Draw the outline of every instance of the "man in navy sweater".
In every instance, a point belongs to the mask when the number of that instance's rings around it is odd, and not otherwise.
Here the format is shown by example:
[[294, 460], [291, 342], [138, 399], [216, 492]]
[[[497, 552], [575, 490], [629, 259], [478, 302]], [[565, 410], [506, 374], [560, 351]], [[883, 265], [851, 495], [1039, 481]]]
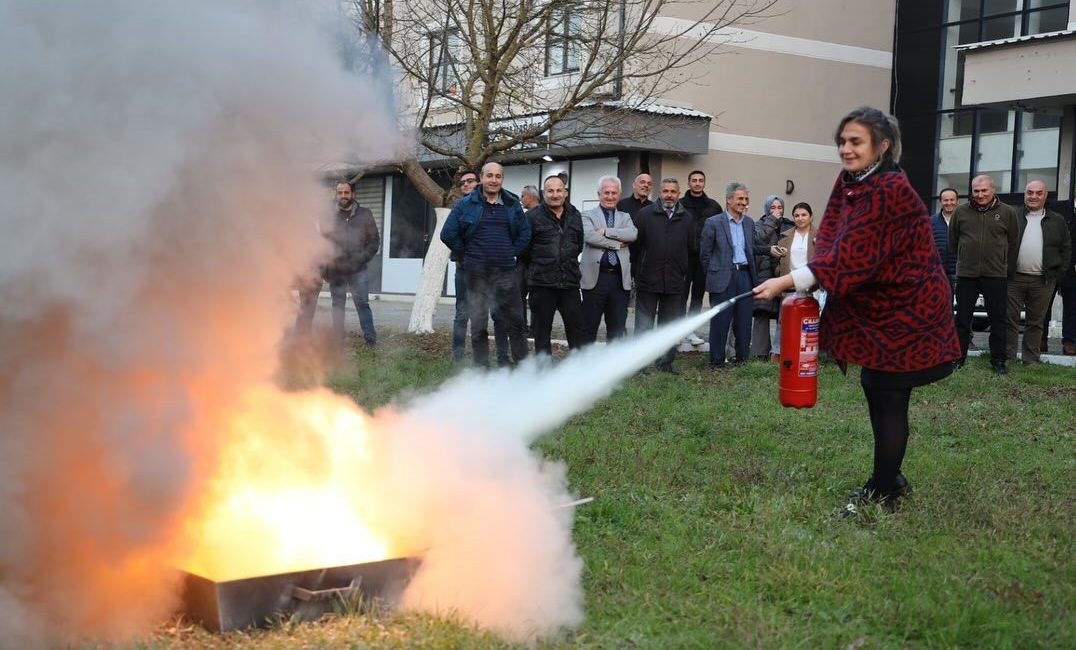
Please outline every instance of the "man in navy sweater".
[[518, 197], [503, 189], [503, 167], [496, 163], [488, 163], [482, 167], [480, 185], [453, 207], [441, 232], [441, 239], [458, 257], [466, 260], [465, 272], [472, 337], [472, 349], [475, 365], [489, 367], [489, 346], [485, 328], [476, 325], [488, 322], [491, 310], [498, 311], [507, 328], [513, 360], [516, 364], [527, 356], [528, 349], [523, 326], [522, 304], [516, 267], [517, 257], [527, 249], [531, 236], [530, 223], [525, 217]]
[[949, 224], [958, 204], [958, 192], [952, 188], [945, 188], [939, 193], [940, 211], [931, 217], [931, 222], [935, 243], [943, 264], [950, 285], [951, 295], [955, 295], [956, 273], [956, 264], [957, 258], [955, 250], [950, 250], [948, 243], [949, 235]]

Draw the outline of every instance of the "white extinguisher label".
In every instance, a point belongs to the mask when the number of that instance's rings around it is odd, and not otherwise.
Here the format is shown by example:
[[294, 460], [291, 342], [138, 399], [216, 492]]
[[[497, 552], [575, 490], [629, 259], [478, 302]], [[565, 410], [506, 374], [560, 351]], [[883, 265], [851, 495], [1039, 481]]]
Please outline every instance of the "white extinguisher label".
[[805, 318], [801, 321], [800, 336], [800, 350], [798, 368], [798, 377], [813, 377], [817, 375], [818, 364], [819, 318]]

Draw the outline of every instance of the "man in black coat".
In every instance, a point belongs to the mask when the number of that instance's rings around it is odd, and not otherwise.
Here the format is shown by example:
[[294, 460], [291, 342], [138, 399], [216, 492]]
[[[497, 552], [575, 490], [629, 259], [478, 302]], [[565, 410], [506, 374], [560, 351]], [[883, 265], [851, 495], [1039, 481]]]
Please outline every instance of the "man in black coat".
[[580, 213], [568, 203], [565, 183], [561, 177], [552, 174], [545, 181], [543, 187], [544, 203], [526, 213], [531, 226], [531, 242], [527, 257], [527, 280], [536, 354], [551, 354], [551, 332], [554, 314], [559, 311], [563, 320], [569, 348], [574, 349], [584, 343], [585, 329], [580, 292], [581, 272], [578, 259], [583, 247], [583, 227]]
[[[661, 180], [660, 202], [640, 209], [635, 218], [638, 235], [632, 250], [632, 264], [636, 270], [636, 332], [641, 333], [653, 328], [655, 323], [664, 324], [682, 317], [685, 312], [684, 294], [689, 266], [689, 252], [698, 247], [694, 219], [679, 203], [680, 187], [677, 179], [668, 177]], [[676, 352], [675, 346], [661, 356], [655, 365], [662, 371], [678, 374], [673, 365]]]

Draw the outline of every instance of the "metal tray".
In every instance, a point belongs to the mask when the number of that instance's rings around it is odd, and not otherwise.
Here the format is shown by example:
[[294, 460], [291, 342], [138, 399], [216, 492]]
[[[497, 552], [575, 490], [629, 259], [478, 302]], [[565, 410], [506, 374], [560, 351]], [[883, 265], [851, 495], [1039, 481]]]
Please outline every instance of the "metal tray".
[[199, 623], [210, 631], [223, 632], [253, 627], [265, 627], [279, 620], [313, 620], [333, 610], [334, 606], [359, 599], [365, 602], [375, 599], [391, 606], [397, 604], [401, 594], [421, 562], [416, 558], [398, 558], [383, 561], [218, 582], [185, 572], [181, 613], [186, 619]]

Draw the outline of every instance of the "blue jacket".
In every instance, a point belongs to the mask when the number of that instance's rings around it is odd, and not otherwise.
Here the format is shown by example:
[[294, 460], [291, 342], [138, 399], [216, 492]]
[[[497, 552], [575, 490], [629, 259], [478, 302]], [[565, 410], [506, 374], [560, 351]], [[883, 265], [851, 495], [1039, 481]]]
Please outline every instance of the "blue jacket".
[[[457, 260], [463, 260], [466, 248], [482, 218], [485, 201], [481, 184], [469, 194], [461, 198], [452, 209], [441, 231], [440, 238], [450, 249]], [[531, 238], [531, 228], [529, 220], [525, 217], [521, 204], [517, 196], [502, 188], [500, 196], [507, 213], [514, 255], [519, 256], [528, 248]]]
[[948, 244], [949, 238], [949, 227], [946, 223], [940, 212], [931, 217], [931, 223], [934, 240], [947, 276], [952, 277], [956, 276], [956, 267], [957, 255], [955, 251], [951, 251]]

